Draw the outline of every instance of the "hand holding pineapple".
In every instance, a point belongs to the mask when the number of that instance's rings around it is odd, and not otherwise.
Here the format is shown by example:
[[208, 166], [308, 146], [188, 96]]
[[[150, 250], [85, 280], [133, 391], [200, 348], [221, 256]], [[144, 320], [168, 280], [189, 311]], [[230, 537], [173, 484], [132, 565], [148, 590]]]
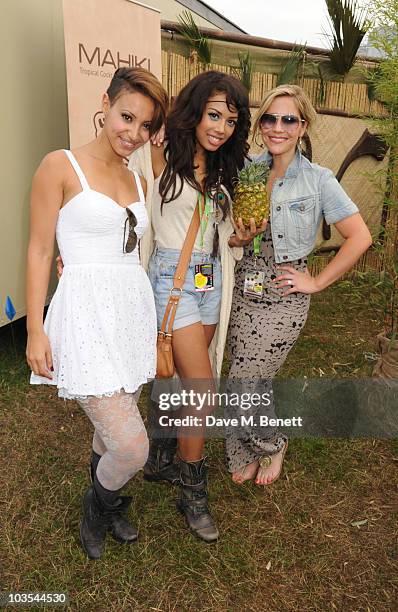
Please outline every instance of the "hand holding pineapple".
[[237, 222], [233, 221], [235, 232], [229, 239], [228, 244], [232, 247], [241, 247], [245, 246], [251, 242], [255, 236], [260, 234], [264, 232], [266, 228], [267, 224], [267, 219], [264, 219], [259, 227], [257, 227], [254, 219], [252, 218], [248, 226], [245, 226], [241, 218]]

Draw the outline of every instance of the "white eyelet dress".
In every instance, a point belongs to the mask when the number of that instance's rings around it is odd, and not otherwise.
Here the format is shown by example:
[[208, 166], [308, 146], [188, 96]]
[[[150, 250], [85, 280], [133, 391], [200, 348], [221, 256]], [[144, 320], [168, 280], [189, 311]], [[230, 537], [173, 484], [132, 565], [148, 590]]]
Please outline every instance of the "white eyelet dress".
[[[157, 331], [154, 298], [149, 280], [139, 261], [138, 246], [130, 253], [123, 253], [124, 228], [127, 217], [126, 209], [109, 197], [90, 188], [80, 167], [70, 151], [65, 151], [80, 181], [82, 190], [60, 210], [56, 230], [57, 242], [64, 265], [63, 273], [49, 307], [44, 325], [52, 350], [54, 371], [52, 380], [31, 374], [31, 383], [57, 385], [59, 396], [71, 399], [112, 394], [123, 390], [129, 394], [156, 375], [156, 341]], [[135, 229], [138, 239], [142, 236], [148, 224], [144, 195], [138, 175], [134, 173], [140, 200], [128, 206], [138, 220]]]

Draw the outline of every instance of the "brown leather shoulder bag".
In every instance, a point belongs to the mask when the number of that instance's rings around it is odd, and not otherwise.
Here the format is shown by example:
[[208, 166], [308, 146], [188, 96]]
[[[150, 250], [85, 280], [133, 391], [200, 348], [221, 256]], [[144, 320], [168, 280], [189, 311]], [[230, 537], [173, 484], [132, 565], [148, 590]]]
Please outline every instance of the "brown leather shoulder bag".
[[175, 369], [172, 347], [172, 335], [173, 325], [183, 286], [197, 233], [200, 225], [199, 204], [197, 204], [182, 248], [173, 281], [173, 286], [170, 292], [170, 297], [165, 312], [161, 326], [161, 328], [158, 332], [157, 343], [157, 378], [169, 378], [174, 375]]

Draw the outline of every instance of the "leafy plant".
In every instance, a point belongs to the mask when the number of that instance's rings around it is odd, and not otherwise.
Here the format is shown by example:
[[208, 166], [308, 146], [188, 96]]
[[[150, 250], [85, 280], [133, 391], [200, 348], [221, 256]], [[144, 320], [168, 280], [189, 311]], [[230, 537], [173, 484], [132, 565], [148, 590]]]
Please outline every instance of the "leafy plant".
[[[396, 252], [386, 269], [379, 272], [372, 270], [361, 272], [357, 271], [353, 279], [345, 281], [341, 284], [350, 288], [352, 296], [362, 300], [366, 293], [369, 308], [373, 311], [374, 318], [378, 318], [382, 312], [384, 323], [384, 329], [386, 337], [393, 341], [398, 338], [398, 256]], [[376, 241], [375, 250], [384, 251], [384, 243]]]
[[384, 260], [384, 269], [380, 275], [380, 280], [372, 284], [383, 298], [385, 334], [392, 340], [398, 337], [398, 184], [398, 0], [370, 0], [369, 12], [374, 25], [370, 33], [369, 38], [373, 46], [381, 51], [383, 55], [376, 69], [368, 73], [368, 81], [370, 82], [376, 98], [384, 105], [387, 111], [386, 116], [374, 117], [371, 121], [373, 129], [382, 136], [390, 148], [389, 163], [386, 172], [386, 192], [384, 200], [384, 206], [387, 212], [385, 226], [377, 247], [383, 250]]
[[239, 67], [236, 72], [238, 76], [249, 93], [250, 93], [252, 87], [253, 69], [253, 61], [249, 51], [245, 54], [239, 53], [238, 56], [239, 63]]
[[190, 49], [190, 56], [192, 60], [198, 60], [205, 68], [211, 63], [212, 49], [208, 38], [202, 35], [192, 15], [189, 11], [183, 11], [178, 17], [178, 30], [188, 44]]
[[326, 98], [326, 94], [325, 75], [321, 65], [320, 63], [316, 64], [317, 74], [319, 82], [319, 89], [317, 93], [317, 105], [318, 105], [322, 106], [325, 102]]
[[379, 101], [378, 96], [376, 89], [376, 83], [380, 74], [380, 66], [378, 65], [371, 70], [366, 70], [365, 72], [367, 88], [367, 94], [370, 101]]
[[319, 86], [316, 97], [316, 105], [322, 106], [325, 102], [326, 98], [326, 81], [336, 80], [336, 76], [333, 72], [328, 64], [315, 61], [306, 61], [306, 73], [310, 78], [314, 78], [318, 80]]
[[371, 12], [375, 20], [375, 27], [370, 33], [369, 38], [375, 48], [381, 51], [383, 55], [376, 70], [368, 73], [368, 78], [377, 99], [385, 105], [389, 112], [388, 120], [382, 119], [380, 126], [388, 142], [393, 148], [398, 146], [398, 136], [397, 132], [398, 118], [398, 0], [371, 0]]
[[344, 78], [355, 64], [357, 52], [363, 39], [369, 28], [369, 23], [367, 19], [367, 9], [362, 7], [357, 0], [325, 0], [329, 16], [329, 22], [330, 34], [325, 33], [330, 43], [330, 60], [333, 71], [339, 76]]
[[369, 34], [369, 39], [373, 46], [381, 52], [383, 57], [390, 60], [397, 59], [398, 53], [398, 0], [370, 0], [369, 11], [370, 21], [374, 24]]
[[398, 179], [398, 59], [398, 0], [370, 0], [370, 14], [374, 21], [374, 27], [370, 32], [369, 38], [375, 48], [379, 49], [383, 55], [376, 70], [369, 71], [368, 79], [378, 100], [382, 102], [388, 112], [385, 116], [374, 118], [373, 122], [378, 131], [382, 134], [386, 142], [390, 146], [393, 174], [389, 176], [391, 189], [391, 193], [396, 194]]
[[277, 79], [277, 85], [296, 83], [298, 81], [299, 71], [300, 67], [302, 66], [305, 59], [306, 53], [306, 45], [294, 47], [290, 52], [287, 60], [282, 67]]

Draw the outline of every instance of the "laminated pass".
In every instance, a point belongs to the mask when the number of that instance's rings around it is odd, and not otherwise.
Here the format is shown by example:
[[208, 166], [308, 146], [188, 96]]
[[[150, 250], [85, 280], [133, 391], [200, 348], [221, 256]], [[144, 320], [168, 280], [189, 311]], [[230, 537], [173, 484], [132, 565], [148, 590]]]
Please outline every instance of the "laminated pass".
[[253, 271], [249, 272], [245, 275], [244, 288], [244, 294], [253, 296], [258, 297], [262, 297], [264, 289], [264, 281], [265, 273], [262, 271]]
[[214, 289], [214, 282], [213, 263], [203, 263], [195, 265], [195, 275], [194, 279], [195, 285], [195, 291], [202, 292], [209, 291]]

